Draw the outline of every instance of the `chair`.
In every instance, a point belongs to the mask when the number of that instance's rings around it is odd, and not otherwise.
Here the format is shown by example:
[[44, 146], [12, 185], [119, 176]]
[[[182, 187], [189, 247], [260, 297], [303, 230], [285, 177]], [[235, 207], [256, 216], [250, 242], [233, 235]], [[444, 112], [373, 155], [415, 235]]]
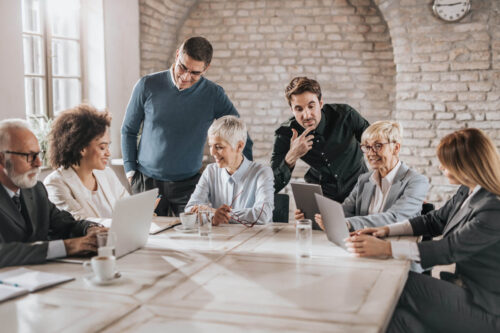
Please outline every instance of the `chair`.
[[274, 205], [273, 218], [273, 222], [281, 222], [288, 223], [289, 217], [289, 195], [287, 194], [275, 194], [274, 197]]

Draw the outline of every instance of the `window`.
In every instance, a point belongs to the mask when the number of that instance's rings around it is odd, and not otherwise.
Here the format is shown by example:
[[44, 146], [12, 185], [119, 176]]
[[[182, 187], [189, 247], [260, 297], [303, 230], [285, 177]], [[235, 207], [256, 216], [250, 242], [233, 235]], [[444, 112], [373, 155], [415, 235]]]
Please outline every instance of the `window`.
[[82, 99], [82, 76], [81, 15], [80, 0], [22, 0], [23, 34], [23, 44], [24, 54], [26, 114], [28, 118], [51, 118], [55, 116], [61, 111], [81, 103]]

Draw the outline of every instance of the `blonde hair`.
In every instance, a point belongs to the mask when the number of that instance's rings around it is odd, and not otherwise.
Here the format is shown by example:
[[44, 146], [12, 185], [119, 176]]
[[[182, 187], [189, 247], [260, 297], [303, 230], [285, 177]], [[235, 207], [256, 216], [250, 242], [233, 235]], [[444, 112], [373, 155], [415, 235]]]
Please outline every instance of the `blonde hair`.
[[224, 116], [215, 120], [208, 130], [208, 136], [216, 136], [226, 141], [230, 144], [232, 148], [236, 149], [238, 142], [242, 141], [245, 145], [247, 138], [247, 130], [246, 126], [242, 120], [234, 116]]
[[500, 156], [495, 146], [492, 141], [485, 133], [478, 129], [474, 128], [469, 128], [456, 131], [445, 136], [440, 142], [437, 148], [437, 156], [441, 164], [462, 184], [477, 184], [494, 194], [500, 195]]
[[385, 139], [392, 143], [402, 143], [403, 130], [402, 126], [399, 122], [395, 121], [384, 120], [375, 122], [368, 127], [363, 133], [361, 138], [361, 142], [364, 143], [369, 140], [378, 139]]

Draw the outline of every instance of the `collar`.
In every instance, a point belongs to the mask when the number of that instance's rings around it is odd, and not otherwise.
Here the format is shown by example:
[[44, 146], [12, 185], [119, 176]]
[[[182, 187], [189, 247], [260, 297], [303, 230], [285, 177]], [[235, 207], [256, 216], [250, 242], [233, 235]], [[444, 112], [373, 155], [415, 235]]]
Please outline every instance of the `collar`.
[[235, 184], [241, 181], [245, 175], [251, 163], [245, 156], [243, 156], [243, 160], [241, 164], [237, 170], [231, 175], [230, 175], [224, 168], [223, 173], [227, 178], [228, 180], [232, 180]]
[[172, 82], [175, 87], [180, 91], [184, 90], [185, 89], [180, 89], [177, 85], [174, 79], [173, 75], [175, 74], [174, 71], [174, 64], [172, 64], [170, 68], [170, 70], [169, 75]]
[[6, 187], [3, 183], [2, 185], [7, 192], [10, 198], [14, 197], [15, 195], [20, 196], [20, 189], [17, 190], [17, 192], [15, 192]]
[[316, 133], [323, 136], [325, 130], [326, 124], [325, 114], [322, 108], [321, 113], [321, 118], [320, 122], [315, 130]]
[[[383, 184], [392, 185], [395, 177], [401, 166], [401, 160], [399, 160], [395, 167], [383, 178], [382, 179], [380, 183], [383, 185]], [[379, 177], [380, 177], [379, 173], [375, 171], [370, 178], [370, 181], [378, 186], [379, 182]]]
[[480, 185], [476, 185], [472, 191], [470, 192], [469, 197], [469, 198], [476, 194], [481, 188], [481, 186]]

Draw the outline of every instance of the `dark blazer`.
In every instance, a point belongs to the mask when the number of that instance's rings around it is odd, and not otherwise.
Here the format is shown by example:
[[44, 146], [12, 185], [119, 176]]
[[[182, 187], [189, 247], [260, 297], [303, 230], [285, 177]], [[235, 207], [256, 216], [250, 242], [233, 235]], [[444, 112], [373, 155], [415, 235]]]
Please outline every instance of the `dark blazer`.
[[23, 217], [16, 207], [6, 190], [0, 184], [0, 267], [7, 266], [43, 263], [46, 259], [49, 240], [64, 239], [86, 235], [86, 229], [93, 223], [85, 221], [76, 221], [68, 212], [59, 210], [56, 206], [49, 201], [45, 187], [40, 181], [31, 189], [21, 189], [21, 198], [27, 212], [29, 221], [24, 222]]
[[434, 241], [425, 241], [418, 244], [422, 267], [426, 268], [436, 265], [456, 263], [456, 272], [462, 279], [466, 287], [470, 290], [473, 302], [491, 314], [500, 315], [500, 198], [482, 188], [475, 194], [461, 211], [460, 207], [468, 195], [469, 188], [461, 186], [457, 192], [441, 209], [430, 212], [426, 215], [417, 217], [410, 220], [415, 235], [437, 236], [443, 234], [443, 239]]
[[421, 214], [423, 202], [427, 194], [429, 187], [428, 179], [414, 170], [409, 168], [406, 164], [402, 162], [395, 176], [389, 192], [382, 212], [380, 213], [369, 215], [369, 207], [375, 193], [376, 185], [370, 179], [374, 171], [370, 171], [359, 176], [357, 183], [352, 191], [342, 204], [345, 216], [355, 230], [365, 227], [377, 227], [403, 221]]

